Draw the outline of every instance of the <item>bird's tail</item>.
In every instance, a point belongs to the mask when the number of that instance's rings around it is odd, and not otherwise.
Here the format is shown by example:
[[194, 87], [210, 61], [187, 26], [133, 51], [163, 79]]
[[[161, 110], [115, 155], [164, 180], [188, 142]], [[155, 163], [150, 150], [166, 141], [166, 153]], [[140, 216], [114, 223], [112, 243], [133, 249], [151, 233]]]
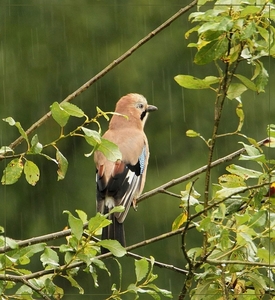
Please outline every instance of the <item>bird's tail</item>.
[[[124, 227], [123, 223], [119, 223], [116, 218], [114, 214], [112, 214], [111, 213], [110, 218], [112, 221], [112, 223], [108, 226], [103, 228], [102, 233], [102, 240], [107, 239], [117, 240], [124, 248], [126, 244], [125, 239]], [[102, 247], [101, 252], [102, 254], [110, 251]]]

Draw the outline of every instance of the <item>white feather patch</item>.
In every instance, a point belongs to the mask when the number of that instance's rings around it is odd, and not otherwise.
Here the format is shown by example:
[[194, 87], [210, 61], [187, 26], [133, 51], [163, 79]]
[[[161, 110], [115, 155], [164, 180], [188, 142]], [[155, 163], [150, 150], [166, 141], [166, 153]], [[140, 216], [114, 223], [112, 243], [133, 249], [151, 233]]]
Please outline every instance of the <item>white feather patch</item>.
[[113, 197], [107, 196], [106, 195], [105, 202], [105, 206], [109, 207], [108, 208], [108, 209], [112, 209], [115, 205], [115, 202]]

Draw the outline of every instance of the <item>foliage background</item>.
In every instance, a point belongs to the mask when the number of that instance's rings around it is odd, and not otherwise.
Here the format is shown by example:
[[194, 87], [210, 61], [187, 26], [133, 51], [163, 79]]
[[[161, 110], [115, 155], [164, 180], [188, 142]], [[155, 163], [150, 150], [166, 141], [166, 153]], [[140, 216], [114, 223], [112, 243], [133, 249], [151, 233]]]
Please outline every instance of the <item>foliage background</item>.
[[[0, 4], [0, 74], [1, 78], [0, 93], [0, 119], [11, 116], [26, 129], [49, 110], [49, 106], [55, 101], [59, 102], [184, 6], [186, 1], [152, 1], [130, 0], [126, 2], [104, 0], [100, 1], [88, 0], [39, 1], [35, 0], [9, 1], [2, 0]], [[216, 75], [214, 66], [195, 66], [192, 61], [196, 50], [186, 47], [190, 40], [186, 41], [183, 34], [192, 26], [188, 21], [189, 11], [138, 50], [73, 101], [90, 116], [94, 116], [96, 105], [105, 111], [112, 111], [118, 98], [130, 92], [142, 93], [151, 104], [157, 105], [160, 110], [149, 117], [146, 130], [150, 145], [151, 158], [145, 190], [149, 190], [199, 167], [206, 163], [206, 147], [200, 139], [188, 139], [184, 134], [190, 127], [208, 138], [212, 130], [214, 94], [209, 91], [183, 90], [173, 79], [175, 75], [188, 73], [201, 78], [210, 74]], [[28, 185], [22, 177], [16, 186], [0, 186], [0, 225], [5, 227], [7, 236], [22, 239], [60, 230], [66, 226], [67, 216], [62, 214], [63, 210], [83, 209], [91, 218], [95, 213], [95, 170], [92, 158], [86, 158], [83, 154], [91, 150], [84, 141], [75, 138], [61, 142], [60, 149], [69, 160], [69, 169], [65, 180], [57, 183], [55, 166], [42, 158], [34, 158], [42, 172], [41, 179], [35, 187]], [[163, 195], [158, 195], [139, 204], [138, 212], [130, 211], [125, 224], [128, 245], [171, 230], [171, 224], [179, 212], [179, 200]], [[271, 97], [274, 92], [274, 61], [265, 61], [270, 77], [266, 93], [258, 95], [249, 91], [242, 97], [246, 118], [243, 132], [259, 141], [266, 136], [266, 125], [271, 123], [275, 104]], [[156, 260], [181, 267], [185, 265], [180, 248], [180, 238], [176, 237], [136, 250], [139, 255], [153, 255]], [[94, 289], [91, 278], [84, 277], [85, 296], [78, 296], [78, 291], [68, 286], [66, 300], [94, 296], [103, 300], [110, 287], [110, 279], [103, 271], [99, 276], [100, 288]], [[158, 268], [158, 286], [171, 290], [175, 296], [180, 292], [183, 279], [182, 275]], [[234, 131], [239, 120], [231, 118], [237, 102], [227, 100], [225, 112], [222, 118], [222, 128], [226, 131]], [[41, 142], [45, 143], [60, 134], [58, 127], [51, 119], [38, 130]], [[215, 154], [217, 158], [241, 147], [237, 142], [242, 139], [234, 137], [225, 142], [219, 139]], [[2, 121], [0, 125], [0, 139], [2, 145], [7, 145], [17, 137], [17, 131]], [[126, 285], [134, 276], [134, 265], [131, 258], [123, 258], [123, 277]], [[196, 236], [190, 232], [187, 237], [189, 247], [197, 246]], [[203, 192], [203, 177], [196, 182], [196, 189]], [[212, 175], [213, 180], [225, 171], [221, 166]], [[171, 190], [177, 193], [184, 189], [185, 183]], [[110, 268], [113, 275], [118, 271], [115, 264]], [[102, 118], [102, 127], [107, 129], [107, 122]], [[2, 170], [6, 162], [1, 163]]]

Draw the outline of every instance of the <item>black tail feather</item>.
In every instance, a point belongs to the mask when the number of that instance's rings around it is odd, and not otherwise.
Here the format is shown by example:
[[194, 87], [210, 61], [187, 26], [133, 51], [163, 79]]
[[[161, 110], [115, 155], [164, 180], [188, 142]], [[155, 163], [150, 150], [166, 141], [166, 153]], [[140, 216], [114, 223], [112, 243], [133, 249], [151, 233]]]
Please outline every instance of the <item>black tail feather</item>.
[[[126, 245], [125, 238], [124, 227], [123, 223], [119, 223], [113, 213], [112, 215], [111, 213], [110, 218], [112, 220], [112, 224], [111, 224], [108, 226], [103, 228], [102, 235], [102, 240], [107, 239], [117, 240], [124, 248]], [[109, 250], [105, 248], [102, 247], [101, 249], [101, 253], [103, 254], [109, 252]]]

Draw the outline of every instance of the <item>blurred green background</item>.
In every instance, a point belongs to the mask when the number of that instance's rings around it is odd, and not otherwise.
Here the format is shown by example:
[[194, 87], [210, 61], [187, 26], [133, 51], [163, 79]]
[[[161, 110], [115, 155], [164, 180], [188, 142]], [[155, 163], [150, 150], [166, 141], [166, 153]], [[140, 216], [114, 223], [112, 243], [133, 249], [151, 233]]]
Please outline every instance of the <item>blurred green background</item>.
[[[184, 6], [189, 1], [135, 0], [124, 1], [98, 0], [46, 0], [1, 0], [0, 7], [0, 82], [0, 119], [11, 116], [26, 129], [47, 112], [54, 101], [61, 101]], [[186, 41], [183, 34], [193, 26], [187, 19], [191, 11], [182, 16], [103, 77], [73, 101], [91, 117], [95, 115], [95, 107], [99, 106], [103, 111], [113, 111], [117, 100], [122, 96], [131, 92], [143, 94], [150, 104], [156, 105], [160, 109], [149, 117], [146, 128], [151, 154], [145, 192], [197, 168], [207, 163], [207, 149], [201, 140], [187, 138], [185, 132], [189, 129], [198, 130], [207, 140], [212, 132], [214, 93], [210, 91], [183, 90], [172, 78], [179, 74], [189, 74], [202, 78], [208, 75], [217, 75], [214, 65], [197, 66], [192, 62], [196, 50], [187, 47], [188, 43], [195, 40], [195, 35]], [[95, 213], [95, 169], [92, 157], [87, 158], [83, 155], [92, 149], [84, 140], [73, 138], [61, 142], [59, 148], [69, 161], [69, 169], [64, 181], [57, 182], [56, 166], [44, 158], [32, 157], [41, 170], [41, 178], [35, 187], [28, 185], [23, 177], [13, 186], [1, 186], [0, 225], [5, 227], [7, 236], [17, 239], [24, 239], [61, 230], [67, 225], [67, 215], [61, 214], [65, 210], [83, 209], [91, 218]], [[127, 244], [130, 245], [169, 231], [173, 221], [180, 212], [179, 199], [160, 194], [140, 203], [137, 213], [131, 210], [125, 223]], [[274, 62], [267, 59], [265, 64], [270, 76], [270, 83], [265, 94], [257, 95], [248, 91], [242, 99], [246, 118], [243, 130], [245, 134], [259, 140], [266, 136], [266, 125], [273, 122], [274, 100], [270, 97], [274, 92]], [[85, 296], [78, 296], [78, 291], [65, 282], [61, 283], [66, 291], [65, 299], [106, 299], [113, 279], [118, 285], [118, 268], [115, 262], [109, 259], [107, 263], [112, 273], [111, 279], [104, 271], [99, 271], [99, 288], [95, 288], [91, 277], [82, 273], [80, 282], [85, 290]], [[156, 260], [182, 268], [186, 265], [181, 251], [180, 237], [178, 236], [135, 250], [139, 255], [154, 256]], [[185, 276], [169, 270], [154, 268], [159, 277], [156, 282], [159, 287], [171, 290], [176, 299]], [[239, 123], [235, 111], [238, 102], [227, 100], [222, 121], [222, 132], [234, 131]], [[226, 140], [218, 140], [214, 159], [240, 148], [241, 137], [233, 137]], [[50, 120], [36, 131], [43, 145], [59, 136], [59, 127]], [[1, 145], [9, 145], [18, 135], [16, 128], [0, 121], [0, 133]], [[134, 261], [129, 258], [122, 258], [124, 286], [134, 281]], [[191, 231], [187, 236], [188, 248], [201, 245], [199, 238]], [[212, 174], [213, 181], [224, 172], [224, 166], [220, 166]], [[203, 192], [203, 174], [195, 185], [198, 192]], [[240, 72], [251, 76], [250, 66], [242, 65]], [[186, 188], [184, 183], [170, 190], [178, 194]], [[78, 124], [78, 120], [70, 119], [67, 131]], [[101, 123], [105, 131], [108, 125], [103, 117]], [[26, 145], [22, 143], [16, 150], [24, 150]], [[1, 171], [8, 163], [1, 160]], [[33, 269], [39, 269], [39, 262]]]

